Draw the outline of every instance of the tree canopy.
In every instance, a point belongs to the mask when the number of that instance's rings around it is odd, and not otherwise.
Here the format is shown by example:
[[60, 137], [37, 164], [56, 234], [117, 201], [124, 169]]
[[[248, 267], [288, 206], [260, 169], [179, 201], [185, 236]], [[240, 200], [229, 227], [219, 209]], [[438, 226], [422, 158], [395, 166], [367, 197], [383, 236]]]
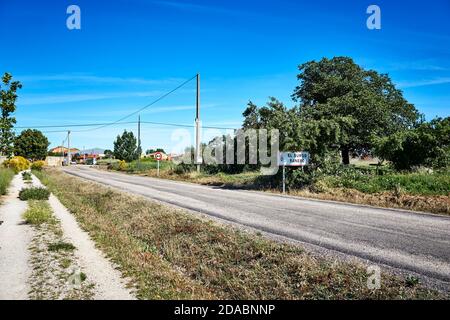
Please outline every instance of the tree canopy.
[[41, 131], [33, 129], [29, 129], [22, 131], [20, 135], [15, 138], [14, 143], [14, 154], [17, 156], [21, 156], [25, 158], [33, 161], [38, 160], [45, 160], [47, 153], [47, 149], [50, 143], [45, 135]]
[[373, 148], [372, 138], [388, 136], [402, 130], [413, 127], [419, 119], [419, 114], [415, 107], [404, 99], [402, 92], [396, 88], [387, 74], [380, 74], [373, 70], [366, 70], [354, 63], [353, 59], [346, 57], [336, 57], [331, 59], [324, 58], [318, 62], [310, 61], [299, 66], [299, 73], [297, 77], [300, 83], [295, 89], [292, 97], [299, 105], [302, 121], [331, 121], [335, 123], [340, 123], [344, 122], [348, 124], [345, 128], [341, 127], [345, 132], [336, 142], [339, 149], [342, 153], [342, 159], [345, 164], [349, 164], [349, 153], [361, 154]]
[[450, 117], [445, 118], [437, 118], [429, 122], [420, 123], [415, 129], [399, 131], [387, 137], [376, 138], [374, 141], [375, 147], [375, 152], [381, 159], [390, 161], [397, 170], [409, 170], [415, 167], [424, 166], [438, 168], [446, 167], [450, 166]]
[[125, 130], [122, 135], [118, 135], [114, 144], [114, 156], [116, 159], [123, 160], [130, 162], [138, 159], [140, 155], [140, 151], [138, 149], [137, 144], [137, 140], [132, 131], [128, 132]]
[[19, 81], [12, 81], [12, 74], [6, 73], [1, 77], [0, 88], [0, 106], [1, 110], [0, 125], [0, 153], [3, 155], [11, 156], [13, 152], [14, 132], [12, 129], [17, 120], [10, 115], [16, 111], [17, 90], [23, 87]]

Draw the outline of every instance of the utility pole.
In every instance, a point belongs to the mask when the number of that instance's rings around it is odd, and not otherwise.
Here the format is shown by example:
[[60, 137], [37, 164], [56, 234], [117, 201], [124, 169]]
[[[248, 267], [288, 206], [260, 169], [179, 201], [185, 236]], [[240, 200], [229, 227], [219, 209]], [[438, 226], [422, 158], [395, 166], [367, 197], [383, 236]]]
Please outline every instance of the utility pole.
[[196, 108], [195, 129], [196, 143], [195, 152], [195, 162], [197, 165], [197, 172], [200, 172], [200, 165], [202, 161], [201, 156], [201, 152], [200, 131], [200, 74], [197, 74], [197, 87], [196, 104]]
[[141, 126], [140, 118], [140, 114], [138, 117], [138, 161], [137, 159], [138, 163], [137, 162], [138, 166], [138, 170], [140, 169], [140, 165], [141, 151], [141, 147], [140, 130], [140, 124]]
[[67, 165], [70, 166], [71, 158], [70, 143], [70, 135], [71, 131], [69, 129], [67, 138], [68, 142], [68, 158]]

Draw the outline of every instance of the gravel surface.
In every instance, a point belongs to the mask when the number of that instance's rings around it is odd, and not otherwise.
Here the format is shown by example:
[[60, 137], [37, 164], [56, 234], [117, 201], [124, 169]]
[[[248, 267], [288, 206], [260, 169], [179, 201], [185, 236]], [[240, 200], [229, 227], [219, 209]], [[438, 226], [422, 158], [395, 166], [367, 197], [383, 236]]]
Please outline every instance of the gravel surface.
[[95, 247], [95, 243], [90, 238], [87, 232], [83, 231], [79, 226], [74, 217], [61, 203], [54, 195], [51, 195], [49, 201], [55, 216], [60, 222], [65, 238], [76, 246], [74, 254], [86, 275], [95, 285], [94, 289], [95, 291], [93, 299], [98, 300], [131, 300], [135, 299], [130, 289], [126, 289], [126, 280], [121, 278], [121, 274], [113, 265], [111, 261], [107, 259], [101, 251]]
[[29, 266], [29, 254], [28, 247], [33, 236], [33, 231], [32, 227], [24, 223], [22, 216], [27, 208], [27, 202], [18, 199], [18, 193], [24, 185], [21, 175], [16, 175], [13, 179], [7, 195], [2, 198], [2, 203], [0, 207], [0, 221], [4, 221], [0, 226], [0, 300], [23, 300], [28, 298], [29, 287], [28, 280], [31, 274], [31, 269]]

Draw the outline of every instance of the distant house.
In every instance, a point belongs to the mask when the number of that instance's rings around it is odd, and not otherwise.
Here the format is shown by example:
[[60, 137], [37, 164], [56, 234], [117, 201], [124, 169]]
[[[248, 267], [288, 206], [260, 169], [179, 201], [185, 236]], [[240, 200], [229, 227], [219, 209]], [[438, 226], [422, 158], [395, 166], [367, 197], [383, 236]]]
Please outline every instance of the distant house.
[[[54, 154], [67, 154], [69, 149], [63, 146], [60, 146], [53, 148], [49, 150], [49, 153]], [[76, 148], [70, 148], [70, 153], [72, 154], [76, 154], [80, 152], [80, 150]]]

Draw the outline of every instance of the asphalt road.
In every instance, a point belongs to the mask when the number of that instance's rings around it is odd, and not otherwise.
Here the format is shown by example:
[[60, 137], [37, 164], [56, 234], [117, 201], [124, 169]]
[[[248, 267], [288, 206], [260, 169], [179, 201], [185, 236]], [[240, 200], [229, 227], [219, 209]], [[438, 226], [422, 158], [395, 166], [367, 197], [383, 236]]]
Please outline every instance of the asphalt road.
[[215, 187], [107, 172], [87, 167], [74, 166], [69, 168], [63, 168], [65, 172], [136, 194], [198, 212], [265, 232], [269, 234], [297, 241], [330, 251], [365, 259], [409, 272], [417, 273], [450, 285], [450, 217], [410, 212], [411, 211], [385, 209], [363, 206], [282, 196], [258, 192], [239, 190], [231, 190]]

